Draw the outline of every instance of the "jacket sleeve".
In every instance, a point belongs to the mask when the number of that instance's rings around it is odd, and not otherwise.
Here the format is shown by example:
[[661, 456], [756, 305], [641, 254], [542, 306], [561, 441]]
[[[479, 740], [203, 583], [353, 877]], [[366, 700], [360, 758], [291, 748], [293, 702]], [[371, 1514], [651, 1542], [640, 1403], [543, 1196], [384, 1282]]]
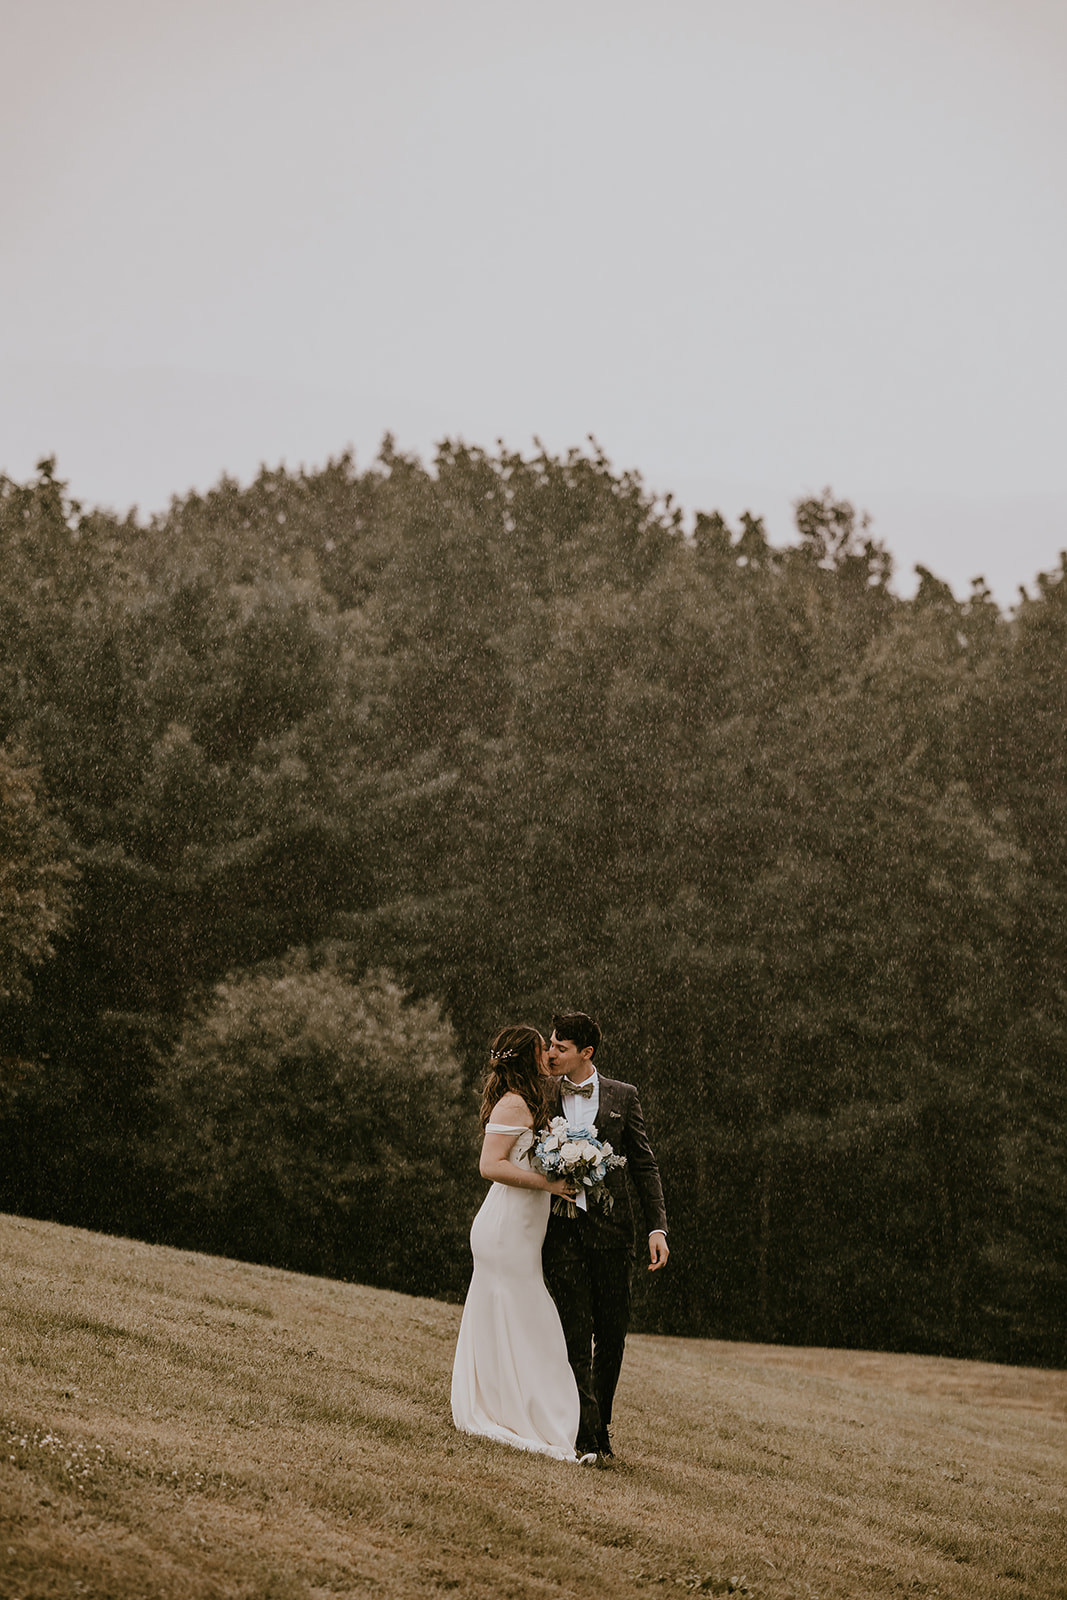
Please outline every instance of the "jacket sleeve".
[[667, 1232], [667, 1220], [661, 1179], [657, 1163], [649, 1142], [638, 1095], [634, 1088], [626, 1116], [623, 1153], [627, 1159], [627, 1169], [638, 1195], [648, 1234], [660, 1230]]

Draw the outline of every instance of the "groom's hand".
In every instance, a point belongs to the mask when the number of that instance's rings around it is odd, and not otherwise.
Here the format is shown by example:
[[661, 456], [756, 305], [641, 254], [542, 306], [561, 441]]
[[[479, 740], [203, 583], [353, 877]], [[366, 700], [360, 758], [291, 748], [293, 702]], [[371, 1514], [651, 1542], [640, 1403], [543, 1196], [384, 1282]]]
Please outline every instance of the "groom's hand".
[[657, 1270], [665, 1264], [670, 1253], [665, 1234], [657, 1231], [651, 1234], [649, 1238], [650, 1264], [648, 1270], [653, 1271]]

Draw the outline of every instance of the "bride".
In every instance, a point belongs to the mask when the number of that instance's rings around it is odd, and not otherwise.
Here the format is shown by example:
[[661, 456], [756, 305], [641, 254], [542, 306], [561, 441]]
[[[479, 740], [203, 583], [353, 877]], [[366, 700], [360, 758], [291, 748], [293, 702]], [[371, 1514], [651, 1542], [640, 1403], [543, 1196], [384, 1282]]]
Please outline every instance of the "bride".
[[573, 1198], [574, 1188], [565, 1181], [549, 1182], [529, 1165], [528, 1154], [535, 1141], [534, 1130], [545, 1127], [553, 1113], [548, 1096], [547, 1047], [538, 1030], [528, 1026], [509, 1026], [492, 1039], [481, 1109], [484, 1138], [479, 1172], [493, 1184], [470, 1230], [474, 1270], [462, 1317], [453, 1367], [451, 1400], [456, 1429], [561, 1459], [576, 1460], [574, 1446], [579, 1420], [579, 1398], [558, 1313], [543, 1280], [541, 1252], [553, 1194]]

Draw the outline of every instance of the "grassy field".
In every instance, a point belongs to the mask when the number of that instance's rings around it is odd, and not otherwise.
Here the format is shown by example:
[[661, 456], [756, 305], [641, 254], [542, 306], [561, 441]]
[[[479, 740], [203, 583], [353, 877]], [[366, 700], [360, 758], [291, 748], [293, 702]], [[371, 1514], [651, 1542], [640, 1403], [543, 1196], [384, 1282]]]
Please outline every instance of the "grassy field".
[[594, 1597], [617, 1600], [695, 1592], [803, 1600], [909, 1594], [993, 1600], [1067, 1595], [1067, 1375], [927, 1358], [638, 1337], [629, 1343], [614, 1428], [619, 1459], [608, 1471], [553, 1462], [455, 1434], [449, 1415], [449, 1379], [459, 1308], [21, 1219], [0, 1216], [0, 1595], [6, 1600], [76, 1596], [112, 1600], [312, 1600], [329, 1596]]

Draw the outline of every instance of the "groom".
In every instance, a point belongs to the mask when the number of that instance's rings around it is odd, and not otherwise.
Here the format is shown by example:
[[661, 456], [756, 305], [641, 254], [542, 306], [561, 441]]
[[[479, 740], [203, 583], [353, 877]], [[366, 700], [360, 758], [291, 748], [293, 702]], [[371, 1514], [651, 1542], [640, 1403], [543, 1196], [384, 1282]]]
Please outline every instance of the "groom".
[[595, 1452], [600, 1459], [613, 1456], [608, 1432], [630, 1314], [636, 1231], [626, 1174], [627, 1170], [636, 1188], [647, 1228], [651, 1272], [659, 1269], [668, 1259], [666, 1215], [659, 1170], [647, 1137], [635, 1086], [598, 1075], [593, 1060], [602, 1035], [598, 1023], [582, 1012], [556, 1014], [548, 1052], [549, 1071], [559, 1082], [562, 1114], [571, 1126], [588, 1128], [627, 1159], [627, 1168], [614, 1170], [605, 1181], [614, 1201], [611, 1211], [595, 1202], [572, 1218], [550, 1213], [543, 1249], [543, 1273], [560, 1315], [580, 1398], [580, 1424], [575, 1448], [579, 1455]]

